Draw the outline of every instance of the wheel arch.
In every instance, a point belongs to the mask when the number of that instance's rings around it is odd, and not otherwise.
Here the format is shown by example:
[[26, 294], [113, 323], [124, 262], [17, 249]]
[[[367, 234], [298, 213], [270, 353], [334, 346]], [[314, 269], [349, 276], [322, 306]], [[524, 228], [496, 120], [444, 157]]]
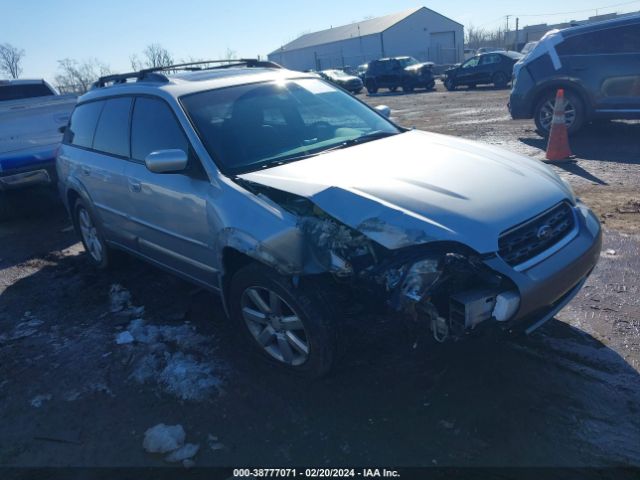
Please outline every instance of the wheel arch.
[[547, 82], [538, 86], [533, 97], [533, 101], [531, 104], [531, 116], [534, 117], [536, 113], [536, 108], [541, 99], [548, 94], [557, 92], [557, 90], [561, 88], [574, 94], [582, 101], [582, 102], [587, 119], [591, 117], [593, 111], [587, 91], [579, 84], [570, 80], [556, 80]]

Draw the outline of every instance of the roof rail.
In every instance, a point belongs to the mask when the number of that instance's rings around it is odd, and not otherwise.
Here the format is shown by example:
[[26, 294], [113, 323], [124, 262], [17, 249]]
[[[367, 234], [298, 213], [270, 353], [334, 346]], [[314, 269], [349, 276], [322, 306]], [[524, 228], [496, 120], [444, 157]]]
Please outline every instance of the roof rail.
[[223, 60], [210, 60], [184, 63], [144, 69], [134, 72], [119, 74], [113, 74], [100, 77], [97, 81], [92, 84], [91, 89], [99, 88], [115, 84], [125, 83], [130, 79], [154, 81], [161, 83], [167, 83], [169, 79], [163, 72], [175, 73], [178, 71], [198, 71], [239, 67], [243, 66], [249, 68], [275, 68], [279, 69], [284, 68], [275, 62], [254, 59], [225, 59]]

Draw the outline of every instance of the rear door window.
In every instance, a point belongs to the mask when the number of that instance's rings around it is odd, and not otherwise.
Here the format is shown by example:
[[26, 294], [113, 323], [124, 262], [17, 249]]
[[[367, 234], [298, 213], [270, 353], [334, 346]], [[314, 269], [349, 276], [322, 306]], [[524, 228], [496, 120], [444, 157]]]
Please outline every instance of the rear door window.
[[132, 97], [122, 97], [107, 100], [105, 104], [98, 122], [93, 144], [93, 149], [106, 153], [124, 157], [129, 157], [129, 121]]
[[78, 105], [73, 111], [68, 128], [65, 130], [64, 143], [86, 148], [92, 148], [96, 126], [104, 105], [105, 101], [97, 101]]
[[144, 97], [138, 97], [135, 102], [131, 123], [131, 157], [142, 162], [151, 152], [169, 149], [179, 149], [188, 154], [188, 141], [170, 107], [163, 100]]
[[40, 83], [42, 84], [19, 84], [4, 86], [0, 86], [0, 101], [6, 101], [54, 95], [54, 93], [47, 85]]

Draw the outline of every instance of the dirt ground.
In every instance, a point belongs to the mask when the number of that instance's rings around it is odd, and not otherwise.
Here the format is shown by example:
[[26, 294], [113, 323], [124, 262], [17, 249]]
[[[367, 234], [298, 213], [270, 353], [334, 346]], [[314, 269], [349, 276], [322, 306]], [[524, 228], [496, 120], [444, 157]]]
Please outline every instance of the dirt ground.
[[[603, 257], [583, 290], [566, 309], [531, 337], [484, 338], [434, 347], [420, 343], [416, 349], [404, 326], [387, 318], [365, 318], [352, 336], [351, 345], [339, 369], [330, 377], [313, 383], [284, 375], [256, 361], [233, 331], [216, 297], [134, 259], [126, 259], [109, 272], [96, 272], [88, 264], [55, 193], [44, 190], [17, 193], [3, 199], [10, 218], [0, 223], [0, 466], [166, 466], [162, 455], [147, 454], [142, 447], [145, 430], [159, 423], [183, 425], [187, 441], [201, 446], [194, 459], [196, 466], [371, 465], [408, 466], [521, 466], [581, 467], [640, 466], [640, 212], [640, 123], [609, 122], [591, 126], [571, 141], [578, 162], [554, 168], [574, 185], [577, 193], [600, 214], [606, 228]], [[443, 91], [440, 84], [438, 92], [362, 97], [373, 105], [388, 104], [399, 124], [475, 139], [542, 159], [544, 142], [535, 134], [532, 121], [511, 121], [506, 110], [507, 90]], [[115, 339], [126, 330], [133, 334], [135, 342], [118, 344]]]

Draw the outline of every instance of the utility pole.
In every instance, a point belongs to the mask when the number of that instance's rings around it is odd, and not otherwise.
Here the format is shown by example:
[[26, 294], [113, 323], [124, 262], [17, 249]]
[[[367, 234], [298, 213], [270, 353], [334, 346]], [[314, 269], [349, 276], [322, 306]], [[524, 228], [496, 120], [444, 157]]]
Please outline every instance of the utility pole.
[[506, 29], [504, 37], [504, 43], [505, 49], [507, 45], [506, 44], [507, 34], [509, 30], [509, 19], [511, 15], [506, 15]]
[[516, 20], [515, 35], [514, 49], [517, 51], [519, 51], [519, 19], [517, 16]]

